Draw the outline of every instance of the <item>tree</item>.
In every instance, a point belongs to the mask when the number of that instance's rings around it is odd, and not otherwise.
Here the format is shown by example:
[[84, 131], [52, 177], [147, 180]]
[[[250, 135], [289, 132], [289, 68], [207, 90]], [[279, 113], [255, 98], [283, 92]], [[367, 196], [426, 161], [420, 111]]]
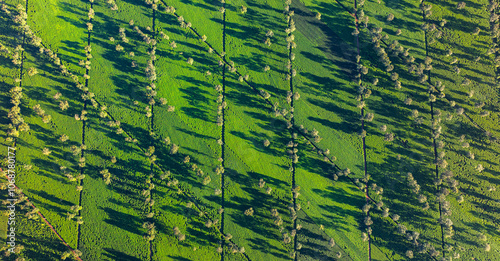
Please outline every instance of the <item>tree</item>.
[[241, 8], [241, 13], [243, 14], [247, 13], [247, 7], [246, 7], [242, 5]]
[[192, 65], [194, 61], [193, 60], [192, 58], [188, 58], [187, 61], [188, 64]]
[[330, 238], [329, 242], [329, 246], [332, 247], [336, 246], [335, 245], [335, 242], [333, 238]]
[[28, 74], [29, 76], [33, 76], [37, 74], [38, 72], [36, 68], [32, 67], [31, 66], [28, 70]]
[[248, 216], [253, 216], [254, 212], [253, 208], [251, 206], [249, 209], [245, 210], [244, 214]]
[[466, 3], [464, 2], [459, 2], [457, 5], [457, 9], [462, 9], [466, 7]]
[[51, 152], [48, 148], [44, 148], [42, 152], [43, 154], [47, 156], [51, 154]]
[[68, 101], [61, 101], [59, 105], [60, 109], [64, 111], [65, 110], [69, 108], [69, 104]]
[[317, 12], [315, 16], [315, 17], [317, 20], [321, 20], [321, 13]]
[[268, 147], [270, 145], [270, 141], [267, 139], [263, 141], [263, 145], [266, 147]]

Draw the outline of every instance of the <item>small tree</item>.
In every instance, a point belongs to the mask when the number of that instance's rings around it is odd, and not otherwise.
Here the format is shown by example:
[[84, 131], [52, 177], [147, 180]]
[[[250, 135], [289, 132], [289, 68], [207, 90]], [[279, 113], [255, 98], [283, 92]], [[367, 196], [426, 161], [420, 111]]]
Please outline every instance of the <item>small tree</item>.
[[457, 9], [462, 9], [466, 7], [466, 3], [464, 2], [459, 2], [457, 5]]

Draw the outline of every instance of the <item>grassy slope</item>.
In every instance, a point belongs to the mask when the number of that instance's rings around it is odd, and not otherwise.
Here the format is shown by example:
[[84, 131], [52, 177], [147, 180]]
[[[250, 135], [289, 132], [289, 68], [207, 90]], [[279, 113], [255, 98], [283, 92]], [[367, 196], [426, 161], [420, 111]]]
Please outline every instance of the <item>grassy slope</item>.
[[[443, 81], [447, 87], [445, 91], [448, 99], [456, 101], [458, 106], [463, 107], [473, 120], [498, 137], [497, 114], [498, 93], [494, 85], [494, 66], [491, 58], [484, 55], [488, 48], [491, 41], [489, 34], [489, 14], [486, 10], [487, 1], [481, 1], [477, 3], [468, 3], [464, 10], [457, 10], [455, 4], [451, 2], [432, 3], [434, 14], [431, 18], [438, 21], [443, 18], [449, 21], [444, 29], [443, 38], [431, 45], [430, 52], [436, 63], [433, 73], [433, 79]], [[451, 218], [454, 222], [456, 234], [450, 241], [459, 245], [465, 249], [462, 255], [466, 258], [483, 258], [489, 261], [499, 250], [498, 230], [498, 192], [487, 190], [491, 186], [498, 186], [499, 181], [495, 176], [499, 170], [499, 160], [495, 153], [498, 149], [498, 144], [490, 141], [475, 127], [465, 118], [461, 118], [457, 116], [455, 121], [448, 123], [444, 132], [448, 141], [447, 149], [450, 153], [447, 157], [450, 164], [450, 168], [455, 174], [457, 180], [461, 183], [460, 190], [465, 199], [464, 203], [459, 203], [452, 199], [453, 213]], [[451, 56], [459, 58], [460, 75], [455, 74], [449, 64], [451, 58], [444, 55], [448, 47], [455, 53]], [[459, 135], [465, 135], [466, 141], [471, 144], [471, 148], [463, 148], [459, 139]], [[482, 118], [478, 114], [483, 110], [488, 110], [492, 112], [490, 116]], [[460, 85], [465, 76], [473, 82], [470, 86]], [[482, 31], [477, 37], [471, 34], [475, 27], [480, 27]], [[483, 101], [486, 105], [481, 109], [475, 108], [473, 103]], [[482, 242], [477, 239], [480, 232], [487, 236], [487, 242]], [[480, 163], [486, 168], [481, 174], [474, 168]], [[484, 251], [484, 243], [490, 243], [492, 250], [488, 253]], [[466, 157], [467, 150], [476, 154], [475, 160]], [[473, 98], [466, 97], [469, 90], [474, 90], [475, 94]], [[478, 62], [473, 61], [478, 54], [482, 59]], [[441, 102], [440, 106], [445, 108], [449, 105]]]
[[[298, 223], [304, 225], [304, 231], [299, 231], [299, 242], [303, 244], [304, 250], [300, 251], [299, 260], [303, 260], [318, 259], [323, 260], [328, 257], [336, 257], [336, 253], [339, 251], [343, 252], [344, 258], [348, 256], [354, 260], [362, 260], [367, 258], [367, 244], [361, 240], [361, 232], [359, 226], [363, 221], [363, 214], [360, 209], [364, 203], [364, 197], [361, 191], [360, 191], [348, 181], [341, 179], [334, 181], [331, 179], [332, 167], [323, 161], [322, 157], [318, 156], [316, 151], [312, 150], [310, 145], [302, 141], [298, 147], [300, 157], [296, 172], [296, 182], [301, 187], [300, 191], [301, 195], [298, 201], [307, 217], [300, 215]], [[324, 250], [312, 243], [319, 239], [309, 233], [324, 235], [327, 237], [321, 244], [326, 244], [331, 237], [335, 240], [337, 247]], [[322, 231], [318, 229], [318, 225], [323, 225], [325, 229]], [[315, 224], [309, 224], [312, 220]]]
[[[26, 212], [18, 209], [18, 215], [16, 218], [16, 232], [18, 239], [17, 243], [22, 245], [26, 248], [21, 255], [26, 258], [33, 258], [42, 255], [48, 260], [59, 260], [60, 255], [66, 248], [46, 225], [39, 221], [28, 220], [22, 213]], [[10, 144], [5, 141], [7, 126], [10, 122], [6, 116], [11, 106], [9, 102], [10, 98], [8, 92], [14, 85], [14, 78], [19, 77], [20, 69], [11, 63], [12, 56], [4, 53], [0, 57], [2, 66], [0, 66], [1, 84], [2, 91], [1, 102], [2, 127], [0, 131], [2, 138], [2, 142], [0, 146], [3, 155], [7, 155], [7, 148]], [[20, 44], [19, 40], [16, 40], [17, 33], [14, 28], [12, 23], [8, 20], [6, 16], [2, 16], [2, 20], [0, 28], [1, 34], [1, 43], [6, 46], [11, 50], [18, 44]], [[16, 170], [20, 173], [23, 169], [23, 162], [18, 162]], [[17, 257], [12, 254], [9, 260], [13, 260]], [[6, 178], [1, 177], [2, 182], [6, 182]], [[3, 192], [2, 199], [7, 194]], [[15, 3], [8, 3], [10, 8], [14, 6], [9, 5]], [[24, 98], [21, 102], [27, 102]], [[42, 211], [45, 213], [48, 211]]]
[[[362, 62], [368, 67], [370, 72], [364, 80], [370, 82], [375, 77], [380, 79], [378, 87], [369, 85], [373, 92], [371, 98], [367, 100], [368, 112], [373, 112], [376, 116], [374, 122], [367, 124], [367, 149], [368, 171], [372, 176], [372, 180], [386, 189], [384, 195], [385, 203], [399, 215], [410, 210], [413, 214], [403, 216], [402, 220], [413, 228], [411, 224], [417, 221], [416, 227], [423, 227], [418, 229], [421, 233], [434, 237], [436, 225], [429, 215], [418, 209], [418, 203], [411, 199], [413, 197], [408, 190], [408, 199], [402, 199], [396, 190], [406, 186], [404, 177], [407, 171], [417, 172], [416, 177], [418, 181], [430, 180], [433, 174], [430, 169], [432, 161], [431, 156], [430, 144], [426, 137], [425, 127], [417, 129], [411, 127], [410, 110], [416, 108], [420, 111], [428, 111], [427, 99], [421, 87], [414, 83], [412, 79], [404, 71], [404, 67], [396, 65], [402, 61], [391, 56], [404, 88], [400, 91], [394, 89], [387, 73], [377, 68], [384, 68], [377, 62], [378, 58], [373, 52], [371, 45], [362, 33], [360, 37]], [[406, 9], [405, 13], [394, 15], [405, 18], [402, 36], [394, 37], [395, 25], [384, 25], [380, 20], [384, 20], [388, 12], [386, 7], [373, 3], [367, 2], [364, 9], [366, 14], [370, 17], [370, 21], [378, 25], [382, 24], [385, 31], [391, 35], [390, 40], [395, 39], [418, 47], [411, 53], [418, 58], [422, 53], [422, 48], [418, 46], [418, 39], [422, 34], [412, 32], [411, 28], [416, 27], [418, 22], [411, 19], [417, 17], [412, 13], [416, 7]], [[374, 230], [374, 240], [375, 246], [380, 246], [385, 254], [393, 258], [399, 258], [393, 255], [398, 253], [400, 258], [408, 246], [396, 244], [394, 238], [389, 237], [387, 231]], [[347, 12], [336, 5], [323, 3], [313, 4], [306, 1], [306, 5], [313, 10], [322, 12], [322, 19], [331, 28], [338, 28], [339, 20], [338, 15], [330, 18], [326, 10], [337, 10], [341, 13], [347, 14]], [[378, 130], [378, 126], [386, 124], [389, 132], [394, 132], [398, 138], [409, 140], [411, 148], [405, 149], [400, 142], [387, 143], [383, 141], [383, 133]], [[411, 107], [407, 106], [401, 102], [407, 97], [411, 97], [414, 101]], [[401, 154], [404, 158], [400, 164], [392, 164], [396, 159], [397, 154]], [[340, 35], [347, 41], [351, 41], [348, 33]], [[418, 221], [412, 218], [416, 215], [420, 216]], [[353, 4], [342, 2], [348, 7]], [[359, 109], [350, 109], [355, 111], [359, 114]], [[394, 117], [394, 113], [399, 111], [396, 118]], [[391, 224], [388, 228], [392, 232]], [[399, 177], [393, 176], [396, 172]], [[353, 17], [347, 17], [349, 21]]]
[[[39, 73], [35, 76], [30, 77], [26, 75], [23, 84], [24, 95], [22, 109], [26, 122], [30, 125], [31, 129], [29, 133], [23, 133], [18, 141], [19, 149], [18, 165], [30, 164], [34, 167], [28, 172], [21, 172], [18, 184], [32, 201], [40, 209], [47, 219], [70, 245], [76, 247], [76, 223], [66, 219], [66, 213], [72, 205], [78, 204], [77, 193], [74, 188], [74, 184], [69, 183], [59, 170], [59, 166], [66, 166], [71, 173], [76, 173], [75, 159], [69, 152], [69, 146], [79, 144], [81, 125], [72, 118], [72, 113], [83, 106], [77, 101], [72, 102], [76, 95], [67, 79], [61, 76], [56, 68], [46, 60], [42, 59], [37, 49], [26, 47], [26, 57], [24, 68], [36, 67]], [[41, 104], [46, 113], [52, 116], [52, 121], [48, 124], [43, 123], [31, 108], [36, 104]], [[51, 97], [57, 92], [62, 92], [61, 100], [70, 100], [70, 109], [62, 113], [58, 106], [58, 102]], [[61, 17], [57, 17], [52, 21], [54, 25], [64, 28], [68, 31], [79, 31], [75, 27], [68, 23]], [[38, 21], [39, 13], [32, 13], [27, 19], [33, 30], [37, 30], [37, 25], [32, 21]], [[68, 134], [71, 138], [63, 146], [57, 139], [61, 134]], [[41, 155], [41, 150], [46, 147], [53, 152], [50, 156]], [[36, 2], [30, 3], [29, 10], [40, 9]], [[72, 35], [62, 33], [57, 36], [66, 39], [72, 39]], [[44, 37], [43, 33], [38, 36]], [[56, 6], [51, 8], [57, 10]]]
[[[311, 13], [302, 4], [295, 2], [292, 5], [296, 13], [294, 17], [297, 26], [296, 37], [297, 47], [293, 52], [297, 54], [293, 65], [299, 75], [293, 80], [295, 90], [299, 92], [301, 97], [295, 104], [295, 119], [297, 125], [303, 125], [310, 130], [315, 128], [323, 139], [319, 144], [320, 148], [332, 150], [330, 155], [338, 157], [336, 163], [342, 168], [349, 167], [356, 176], [360, 177], [363, 163], [360, 140], [356, 133], [359, 129], [358, 121], [359, 117], [356, 111], [353, 94], [355, 90], [349, 79], [353, 64], [349, 62], [353, 50], [347, 42], [343, 42], [323, 24], [316, 22]], [[362, 221], [362, 214], [360, 210], [364, 200], [361, 192], [346, 180], [341, 179], [337, 182], [332, 183], [332, 177], [335, 171], [325, 163], [312, 151], [310, 145], [303, 144], [304, 154], [299, 161], [297, 173], [297, 184], [301, 186], [301, 203], [306, 213], [319, 225], [324, 225], [326, 233], [355, 260], [364, 259], [367, 255], [367, 244], [361, 241], [359, 225]], [[306, 250], [303, 258], [311, 257]], [[338, 222], [338, 217], [342, 217], [342, 224]], [[351, 17], [340, 16], [346, 19]]]

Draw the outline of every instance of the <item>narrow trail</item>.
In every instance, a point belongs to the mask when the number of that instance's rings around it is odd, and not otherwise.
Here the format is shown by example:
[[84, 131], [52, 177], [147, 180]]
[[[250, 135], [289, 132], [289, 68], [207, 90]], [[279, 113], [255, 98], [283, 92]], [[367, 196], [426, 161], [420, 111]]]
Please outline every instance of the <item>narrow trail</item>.
[[[222, 247], [224, 247], [224, 242], [225, 242], [224, 238], [225, 214], [225, 171], [221, 173], [221, 207], [223, 211], [220, 215], [221, 222], [220, 226]], [[222, 119], [221, 138], [222, 142], [221, 147], [221, 156], [222, 160], [221, 164], [224, 170], [226, 166], [225, 161], [225, 148], [226, 144], [225, 135], [225, 119], [226, 121], [225, 114], [225, 106], [222, 106]], [[224, 64], [222, 70], [222, 90], [223, 102], [227, 101], [226, 100], [226, 81], [225, 77], [226, 72], [227, 64]], [[223, 14], [223, 28], [222, 35], [223, 33], [222, 41], [222, 46], [224, 54], [226, 50], [226, 10]], [[225, 252], [223, 250], [221, 253], [221, 261], [224, 261], [225, 256]], [[225, 10], [226, 6], [225, 0], [223, 3], [223, 7]]]
[[[433, 136], [432, 140], [433, 144], [434, 157], [435, 169], [435, 178], [439, 180], [439, 168], [437, 164], [438, 156], [436, 138]], [[444, 258], [445, 256], [445, 250], [444, 252], [445, 247], [444, 230], [443, 224], [440, 224], [441, 236], [441, 251]], [[434, 120], [434, 102], [430, 98], [433, 92], [431, 89], [429, 92], [429, 98], [431, 110], [431, 122], [432, 120], [431, 129], [431, 133], [433, 132], [432, 127]], [[424, 31], [425, 43], [425, 52], [426, 56], [429, 56], [428, 51], [428, 38], [427, 31]], [[441, 201], [438, 201], [439, 216], [440, 220], [443, 217], [442, 212], [442, 206]], [[428, 78], [428, 84], [432, 86], [431, 79], [431, 70], [427, 70]], [[422, 10], [422, 16], [424, 23], [427, 23], [427, 20], [425, 16], [425, 12]], [[440, 189], [441, 185], [436, 185], [436, 193], [438, 193]]]
[[[85, 132], [87, 125], [87, 121], [84, 119], [82, 119], [82, 145], [85, 145]], [[78, 232], [77, 235], [77, 249], [80, 249], [81, 241], [81, 224], [78, 224], [77, 227]], [[79, 193], [78, 205], [82, 207], [83, 188]], [[90, 46], [91, 42], [91, 32], [89, 29], [87, 33], [88, 34], [87, 41], [87, 46]], [[88, 105], [88, 101], [84, 99], [84, 103], [83, 110], [86, 110]], [[84, 159], [85, 152], [82, 148], [80, 157]], [[80, 167], [80, 175], [84, 175], [84, 167]], [[83, 184], [83, 179], [79, 179], [79, 186], [83, 187], [84, 183]], [[88, 84], [89, 80], [85, 78], [85, 87], [88, 88]], [[82, 210], [78, 210], [78, 217], [82, 217]], [[90, 2], [90, 9], [93, 9], [93, 2]], [[89, 73], [90, 69], [86, 68], [86, 74], [89, 75]], [[93, 19], [89, 17], [89, 23], [92, 23]], [[91, 60], [87, 56], [87, 61]]]

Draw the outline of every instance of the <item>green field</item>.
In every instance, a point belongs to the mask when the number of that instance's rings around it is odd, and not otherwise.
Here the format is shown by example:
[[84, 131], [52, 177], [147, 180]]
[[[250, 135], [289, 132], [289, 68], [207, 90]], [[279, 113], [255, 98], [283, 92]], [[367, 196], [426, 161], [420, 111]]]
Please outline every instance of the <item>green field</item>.
[[[7, 226], [7, 214], [0, 218], [0, 236], [15, 227], [17, 247], [2, 246], [2, 260], [407, 260], [496, 260], [500, 254], [500, 156], [498, 49], [499, 1], [407, 1], [243, 0], [204, 1], [156, 0], [138, 1], [0, 0], [0, 146], [2, 153], [1, 201], [6, 205], [13, 192], [20, 201], [16, 206], [16, 225]], [[7, 175], [14, 172], [17, 189], [9, 192]]]

